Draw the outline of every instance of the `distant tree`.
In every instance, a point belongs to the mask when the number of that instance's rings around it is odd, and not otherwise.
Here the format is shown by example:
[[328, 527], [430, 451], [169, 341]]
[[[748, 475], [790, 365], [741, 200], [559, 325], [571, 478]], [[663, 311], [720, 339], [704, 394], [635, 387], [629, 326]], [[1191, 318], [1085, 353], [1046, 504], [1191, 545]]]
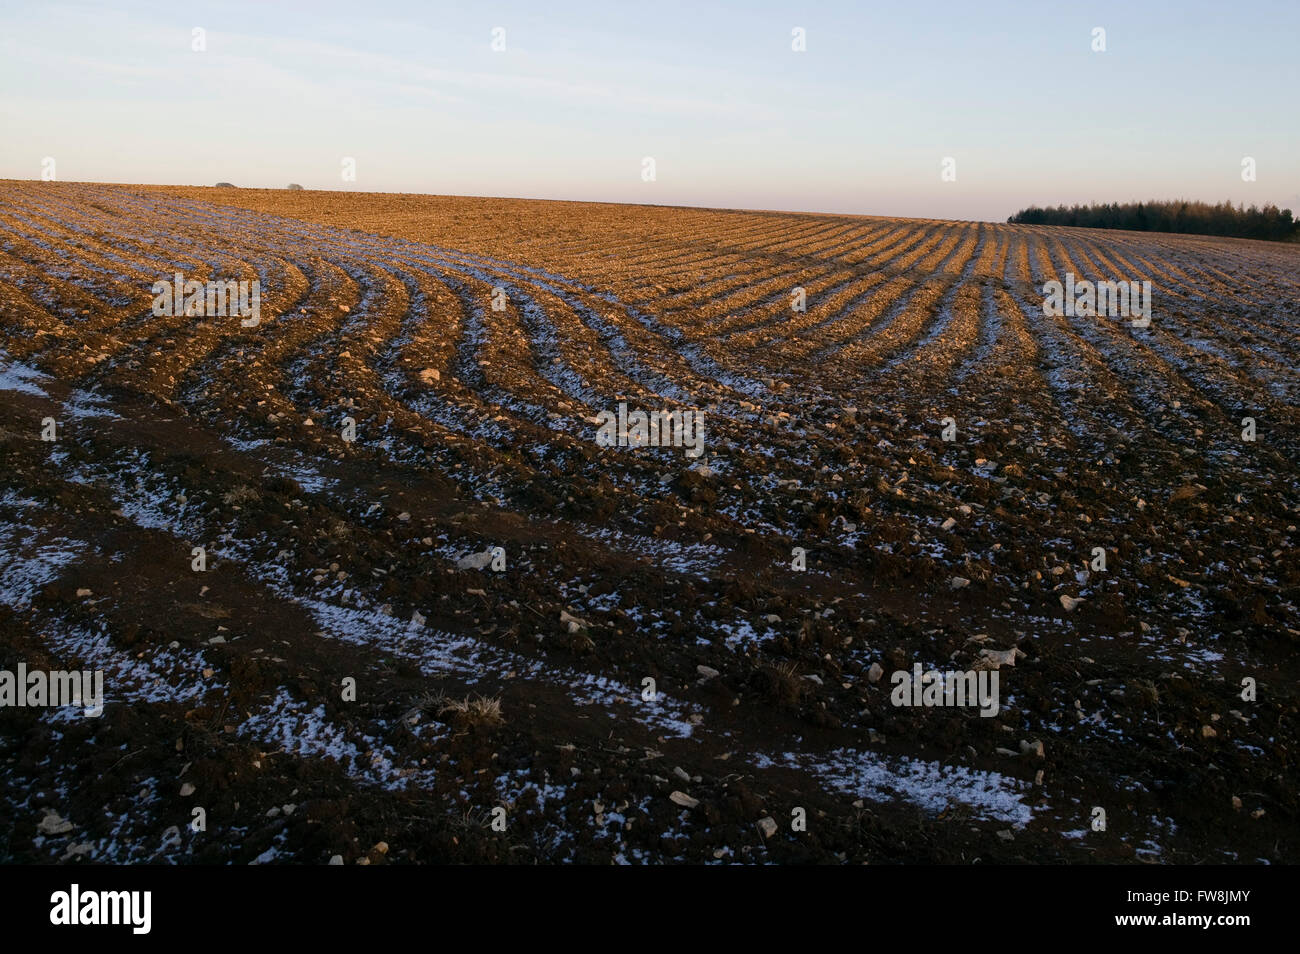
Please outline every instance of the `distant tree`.
[[215, 187], [222, 188], [236, 188], [233, 183], [227, 182], [218, 182]]
[[287, 187], [288, 190], [302, 190], [303, 188], [300, 184], [294, 183], [290, 183]]
[[1300, 224], [1289, 209], [1280, 209], [1270, 204], [1262, 208], [1241, 206], [1234, 208], [1230, 201], [1215, 204], [1183, 200], [1166, 201], [1155, 200], [1147, 202], [1098, 204], [1048, 207], [1029, 207], [1009, 217], [1009, 224], [1064, 225], [1096, 228], [1218, 235], [1284, 241], [1300, 241]]

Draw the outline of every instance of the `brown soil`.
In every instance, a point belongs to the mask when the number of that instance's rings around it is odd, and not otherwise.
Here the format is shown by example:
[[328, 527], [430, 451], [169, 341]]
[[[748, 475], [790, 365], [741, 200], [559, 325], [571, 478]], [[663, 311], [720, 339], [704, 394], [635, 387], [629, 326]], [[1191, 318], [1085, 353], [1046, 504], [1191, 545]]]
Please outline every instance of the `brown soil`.
[[[1247, 241], [970, 223], [436, 197], [1, 182], [0, 187], [0, 669], [104, 669], [108, 703], [98, 720], [63, 710], [0, 707], [0, 861], [343, 862], [1296, 862], [1297, 371], [1300, 248]], [[999, 671], [1001, 711], [891, 705], [894, 670], [975, 668], [983, 651], [1020, 649]], [[647, 410], [702, 409], [706, 453], [597, 446], [593, 417], [622, 403]], [[1152, 282], [1153, 315], [1146, 331], [1114, 319], [1044, 316], [1042, 285], [1065, 277]], [[153, 316], [153, 282], [184, 277], [261, 281], [259, 325], [224, 316]], [[456, 568], [461, 556], [502, 547], [506, 570]], [[57, 441], [41, 441], [43, 419], [58, 421]], [[806, 549], [807, 570], [791, 569], [792, 548]]]

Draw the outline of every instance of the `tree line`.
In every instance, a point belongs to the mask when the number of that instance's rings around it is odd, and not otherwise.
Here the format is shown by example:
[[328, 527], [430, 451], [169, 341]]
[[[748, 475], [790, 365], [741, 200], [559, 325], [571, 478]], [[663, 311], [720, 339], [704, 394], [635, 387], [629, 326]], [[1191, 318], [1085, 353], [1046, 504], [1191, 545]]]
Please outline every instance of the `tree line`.
[[1283, 241], [1300, 239], [1300, 221], [1294, 220], [1291, 210], [1269, 204], [1262, 207], [1240, 205], [1235, 207], [1228, 201], [1217, 204], [1185, 200], [1098, 204], [1048, 207], [1031, 206], [1008, 217], [1008, 223], [1080, 226], [1094, 228], [1215, 235]]

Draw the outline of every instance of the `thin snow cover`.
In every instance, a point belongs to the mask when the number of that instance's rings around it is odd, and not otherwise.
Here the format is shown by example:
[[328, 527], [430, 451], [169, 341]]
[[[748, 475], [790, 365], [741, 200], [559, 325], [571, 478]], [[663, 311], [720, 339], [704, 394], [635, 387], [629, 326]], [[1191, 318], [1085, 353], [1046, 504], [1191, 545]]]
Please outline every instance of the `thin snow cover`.
[[105, 406], [109, 399], [93, 389], [77, 389], [69, 397], [62, 408], [62, 417], [67, 418], [77, 419], [96, 418], [121, 419], [120, 416]]
[[320, 493], [334, 486], [336, 481], [323, 475], [319, 469], [304, 460], [300, 460], [285, 464], [274, 465], [281, 475], [290, 478], [300, 486], [308, 493]]
[[157, 481], [149, 456], [141, 451], [131, 451], [122, 458], [110, 463], [81, 464], [70, 470], [66, 479], [70, 482], [106, 490], [112, 495], [123, 516], [142, 528], [165, 531], [182, 538], [198, 530], [194, 515], [195, 507], [178, 503], [175, 489], [165, 486], [150, 486]]
[[663, 733], [687, 738], [693, 730], [687, 706], [671, 700], [660, 692], [655, 703], [642, 703], [639, 689], [608, 678], [567, 669], [556, 669], [470, 638], [434, 630], [410, 630], [409, 622], [374, 611], [353, 609], [314, 599], [298, 597], [286, 590], [281, 593], [309, 610], [326, 637], [358, 645], [379, 646], [386, 652], [411, 660], [426, 674], [455, 674], [472, 686], [488, 675], [514, 670], [521, 677], [568, 688], [576, 706], [597, 705], [613, 711], [616, 705], [631, 716]]
[[761, 633], [755, 629], [752, 622], [738, 616], [733, 622], [716, 622], [716, 629], [726, 634], [724, 638], [725, 644], [730, 651], [737, 652], [749, 645], [762, 645], [779, 634], [771, 626], [765, 625]]
[[[630, 685], [566, 669], [553, 669], [508, 652], [503, 652], [469, 637], [423, 631], [414, 639], [406, 623], [373, 611], [359, 611], [315, 599], [301, 597], [285, 586], [273, 582], [283, 575], [279, 567], [260, 564], [260, 577], [271, 590], [306, 607], [329, 637], [359, 645], [377, 645], [417, 662], [425, 672], [455, 672], [473, 683], [488, 673], [512, 671], [571, 689], [576, 705], [611, 705], [641, 698], [639, 691]], [[134, 493], [127, 490], [128, 483], [115, 473], [105, 477], [84, 466], [69, 478], [77, 483], [106, 483], [126, 516], [144, 528], [165, 530], [179, 536], [185, 532], [181, 517], [168, 514], [179, 510], [172, 491], [149, 489], [139, 475]], [[686, 708], [660, 693], [657, 703], [634, 707], [631, 714], [647, 725], [682, 738], [692, 734]], [[239, 546], [222, 548], [218, 553], [240, 560]], [[142, 454], [130, 459], [140, 475]]]
[[28, 365], [9, 358], [6, 351], [0, 350], [0, 390], [13, 391], [39, 397], [48, 397], [48, 393], [31, 382], [51, 380], [50, 376]]
[[[118, 813], [104, 809], [103, 821], [108, 827], [107, 837], [89, 838], [74, 814], [68, 819], [77, 826], [68, 835], [52, 836], [37, 835], [32, 842], [35, 849], [44, 852], [50, 863], [69, 860], [68, 849], [74, 845], [90, 845], [84, 860], [100, 864], [144, 863], [176, 859], [163, 855], [166, 848], [181, 849], [167, 854], [190, 854], [190, 847], [180, 848], [181, 831], [192, 837], [189, 825], [177, 826], [165, 833], [158, 821], [158, 779], [150, 777], [135, 782], [129, 810]], [[76, 762], [61, 762], [49, 766], [54, 779], [43, 787], [52, 805], [69, 805], [74, 793], [82, 790], [86, 784], [84, 764]], [[19, 798], [7, 797], [0, 801], [0, 812], [13, 819], [30, 810], [25, 790]], [[64, 710], [50, 708], [41, 716], [42, 722], [56, 721]], [[12, 783], [15, 776], [5, 771], [3, 780]], [[124, 757], [129, 750], [125, 742], [119, 749]], [[19, 792], [21, 787], [9, 784], [9, 792]]]
[[473, 684], [487, 674], [513, 669], [527, 671], [531, 666], [526, 660], [503, 653], [472, 638], [431, 630], [411, 631], [409, 622], [377, 611], [354, 609], [315, 599], [299, 597], [284, 589], [282, 594], [307, 609], [327, 637], [355, 645], [376, 647], [414, 662], [424, 674], [455, 674]]
[[[19, 610], [27, 609], [38, 590], [58, 578], [65, 567], [75, 562], [87, 550], [85, 544], [27, 524], [0, 522], [0, 603]], [[0, 505], [11, 505], [12, 494], [0, 500]], [[20, 501], [26, 504], [35, 506], [34, 502]]]
[[249, 865], [261, 865], [273, 863], [281, 856], [281, 850], [288, 837], [288, 828], [283, 828], [276, 836], [273, 844], [255, 858], [249, 862]]
[[687, 708], [696, 708], [672, 700], [660, 691], [655, 702], [643, 702], [639, 691], [625, 684], [600, 676], [563, 671], [556, 674], [566, 681], [577, 705], [599, 705], [611, 710], [618, 703], [625, 712], [629, 704], [634, 707], [632, 715], [643, 723], [652, 726], [661, 732], [683, 738], [690, 737], [695, 726], [687, 718]]
[[240, 736], [255, 738], [267, 744], [280, 746], [283, 751], [301, 758], [318, 757], [336, 761], [353, 779], [392, 789], [405, 789], [409, 784], [426, 785], [432, 782], [433, 771], [396, 767], [393, 760], [398, 757], [390, 747], [375, 739], [360, 733], [350, 733], [328, 721], [323, 703], [311, 709], [306, 701], [294, 701], [285, 688], [280, 688], [274, 700], [244, 721], [237, 731]]
[[82, 626], [55, 619], [42, 622], [41, 631], [46, 647], [59, 658], [77, 660], [81, 668], [104, 671], [104, 703], [106, 707], [118, 702], [135, 703], [186, 703], [196, 701], [213, 692], [226, 692], [228, 687], [216, 678], [202, 679], [200, 674], [211, 665], [199, 650], [160, 648], [134, 655], [116, 649], [109, 629], [101, 624]]
[[333, 487], [338, 482], [324, 475], [307, 457], [295, 451], [273, 445], [267, 440], [244, 440], [228, 435], [223, 438], [226, 444], [237, 451], [247, 454], [266, 464], [269, 470], [277, 475], [286, 477], [294, 481], [308, 493], [320, 493]]
[[[1184, 655], [1183, 661], [1185, 668], [1194, 668], [1196, 663], [1209, 664], [1223, 661], [1224, 655], [1218, 651], [1202, 647], [1189, 647]], [[1173, 656], [1168, 657], [1161, 657], [1174, 661]]]
[[[557, 816], [562, 818], [564, 814], [564, 803], [571, 797], [568, 789], [562, 784], [553, 783], [548, 779], [539, 783], [529, 778], [529, 769], [519, 769], [496, 777], [494, 784], [503, 801], [514, 811], [518, 808], [522, 813], [545, 819], [548, 804], [557, 807]], [[573, 828], [546, 819], [540, 830], [533, 837], [534, 843], [553, 852], [568, 850], [577, 836]], [[518, 804], [531, 792], [535, 798], [535, 808], [524, 808]]]
[[783, 759], [789, 767], [811, 770], [833, 788], [847, 795], [879, 801], [902, 797], [929, 812], [940, 812], [954, 802], [960, 803], [981, 816], [1022, 826], [1031, 820], [1032, 812], [1017, 792], [1022, 783], [996, 773], [906, 758], [886, 760], [870, 752], [840, 749], [818, 757], [786, 753]]
[[534, 792], [538, 813], [544, 813], [548, 802], [563, 804], [570, 796], [567, 786], [550, 782], [549, 778], [540, 784], [529, 778], [530, 770], [522, 767], [503, 774], [495, 779], [494, 784], [503, 801], [513, 807], [529, 791]]
[[[615, 863], [627, 864], [629, 853], [638, 864], [650, 860], [640, 849], [631, 848], [626, 844], [625, 835], [629, 818], [638, 819], [648, 817], [650, 800], [648, 796], [620, 811], [607, 804], [601, 812], [593, 814], [587, 811], [589, 804], [575, 798], [573, 788], [550, 779], [549, 774], [544, 772], [541, 780], [532, 779], [530, 769], [519, 769], [498, 776], [494, 783], [501, 799], [511, 812], [536, 819], [538, 824], [532, 837], [535, 846], [568, 855], [575, 844], [578, 826], [591, 828], [591, 837], [606, 844], [615, 854]], [[583, 819], [575, 825], [565, 805], [571, 806]]]
[[645, 556], [664, 569], [707, 579], [726, 552], [723, 548], [712, 544], [692, 544], [639, 535], [627, 534], [611, 528], [600, 528], [577, 523], [571, 528], [591, 539], [598, 540], [615, 550]]
[[230, 435], [224, 435], [223, 440], [230, 446], [237, 451], [245, 453], [267, 446], [270, 442], [264, 439], [246, 440], [240, 439]]

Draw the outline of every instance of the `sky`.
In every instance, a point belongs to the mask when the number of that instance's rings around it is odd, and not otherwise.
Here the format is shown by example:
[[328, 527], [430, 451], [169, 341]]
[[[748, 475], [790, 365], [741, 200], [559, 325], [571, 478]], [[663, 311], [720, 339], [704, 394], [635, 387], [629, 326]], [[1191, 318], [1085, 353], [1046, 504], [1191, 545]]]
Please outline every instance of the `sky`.
[[[1300, 0], [1217, 2], [980, 3], [960, 2], [623, 2], [439, 2], [65, 3], [6, 0], [0, 7], [0, 178], [39, 179], [49, 157], [58, 180], [265, 187], [526, 197], [1002, 221], [1029, 204], [1183, 198], [1300, 207]], [[1254, 159], [1255, 181], [1242, 181], [1242, 162]], [[1104, 30], [1105, 51], [1094, 51], [1096, 27]], [[794, 51], [796, 29], [803, 30], [805, 50]], [[352, 158], [355, 178], [345, 179], [344, 158]]]

